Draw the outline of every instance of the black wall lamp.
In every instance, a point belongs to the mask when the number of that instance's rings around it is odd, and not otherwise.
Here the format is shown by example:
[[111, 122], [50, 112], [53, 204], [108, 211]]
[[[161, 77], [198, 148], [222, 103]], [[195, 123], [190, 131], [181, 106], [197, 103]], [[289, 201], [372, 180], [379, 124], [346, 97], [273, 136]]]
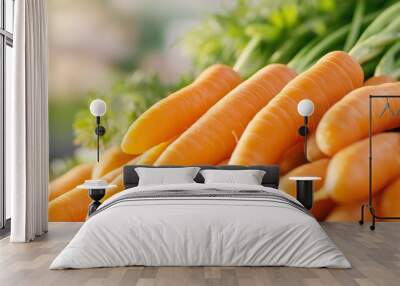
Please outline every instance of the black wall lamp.
[[308, 123], [308, 118], [313, 114], [314, 110], [314, 102], [309, 99], [302, 99], [298, 104], [297, 109], [299, 114], [303, 117], [304, 117], [304, 125], [300, 127], [298, 131], [299, 135], [304, 137], [304, 155], [307, 162], [308, 162], [307, 155], [307, 141], [309, 132]]
[[105, 115], [107, 109], [106, 104], [103, 100], [99, 99], [94, 99], [90, 104], [90, 111], [92, 115], [96, 117], [96, 124], [95, 133], [97, 136], [97, 162], [99, 162], [99, 153], [100, 137], [104, 135], [106, 131], [105, 126], [104, 128], [101, 124], [101, 117]]

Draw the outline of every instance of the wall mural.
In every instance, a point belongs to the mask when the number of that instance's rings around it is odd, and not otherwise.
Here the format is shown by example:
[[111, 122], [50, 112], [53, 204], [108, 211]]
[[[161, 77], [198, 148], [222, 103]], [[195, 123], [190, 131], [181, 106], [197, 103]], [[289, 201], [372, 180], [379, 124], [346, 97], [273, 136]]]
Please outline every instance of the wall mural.
[[[291, 176], [316, 176], [322, 179], [315, 182], [314, 206], [311, 211], [318, 220], [337, 221], [359, 221], [360, 204], [368, 200], [369, 176], [369, 95], [400, 95], [400, 85], [397, 81], [400, 74], [400, 22], [396, 17], [400, 11], [400, 1], [357, 0], [351, 1], [328, 0], [320, 1], [260, 1], [242, 0], [238, 1], [200, 1], [193, 7], [180, 7], [182, 14], [172, 7], [168, 17], [157, 17], [157, 13], [144, 16], [150, 10], [143, 8], [144, 19], [125, 7], [97, 6], [92, 20], [107, 23], [114, 20], [115, 30], [107, 31], [119, 46], [107, 49], [107, 42], [98, 51], [92, 45], [88, 49], [88, 58], [77, 60], [77, 66], [90, 66], [91, 86], [86, 81], [79, 92], [75, 90], [84, 77], [66, 84], [66, 78], [56, 74], [63, 67], [68, 67], [61, 58], [56, 58], [50, 92], [57, 94], [69, 90], [80, 95], [71, 103], [56, 96], [50, 99], [50, 118], [54, 120], [50, 132], [52, 137], [51, 176], [49, 199], [49, 221], [84, 221], [91, 201], [86, 190], [76, 188], [87, 179], [102, 179], [118, 187], [107, 190], [104, 200], [123, 189], [122, 167], [127, 164], [156, 165], [246, 165], [279, 164], [281, 172], [280, 189], [294, 196], [296, 188]], [[383, 98], [375, 101], [372, 109], [373, 159], [372, 190], [377, 213], [387, 216], [400, 215], [400, 134], [395, 131], [400, 125], [400, 100], [396, 98]], [[100, 163], [95, 163], [96, 151], [95, 119], [89, 110], [89, 103], [97, 97], [107, 103], [107, 112], [101, 119], [107, 133], [101, 138]], [[73, 138], [59, 134], [65, 125], [73, 126]], [[73, 121], [59, 123], [67, 109], [74, 117]], [[51, 45], [54, 58], [60, 45], [54, 36]], [[169, 27], [178, 34], [171, 45], [165, 37], [174, 33], [164, 27]], [[50, 15], [59, 13], [62, 9], [53, 3], [49, 8]], [[82, 37], [75, 40], [77, 48], [88, 42]], [[75, 143], [74, 147], [65, 147], [65, 153], [58, 150], [70, 141]], [[306, 121], [308, 133], [298, 132]], [[82, 69], [71, 70], [71, 78]], [[97, 76], [105, 65], [110, 69]], [[89, 1], [93, 5], [113, 5], [101, 3]], [[93, 61], [90, 57], [92, 52], [98, 56]], [[90, 37], [90, 31], [81, 33]], [[301, 107], [302, 100], [309, 104]], [[200, 5], [204, 8], [196, 15]]]

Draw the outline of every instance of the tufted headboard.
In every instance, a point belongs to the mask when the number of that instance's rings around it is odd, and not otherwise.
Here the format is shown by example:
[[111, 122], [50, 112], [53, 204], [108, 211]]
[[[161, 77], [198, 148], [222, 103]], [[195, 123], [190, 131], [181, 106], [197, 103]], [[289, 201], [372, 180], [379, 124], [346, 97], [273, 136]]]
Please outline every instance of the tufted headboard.
[[[233, 170], [242, 170], [251, 169], [264, 170], [266, 173], [263, 178], [262, 183], [263, 186], [275, 188], [277, 189], [279, 185], [279, 167], [276, 165], [267, 165], [245, 166], [232, 165], [214, 166], [205, 166], [199, 165], [200, 169], [210, 169]], [[132, 165], [130, 166], [126, 166], [123, 168], [124, 188], [126, 189], [134, 187], [138, 185], [139, 178], [134, 168], [140, 167], [157, 168], [178, 168], [183, 166], [158, 166]], [[199, 183], [203, 183], [204, 179], [200, 173], [195, 177], [195, 181]]]

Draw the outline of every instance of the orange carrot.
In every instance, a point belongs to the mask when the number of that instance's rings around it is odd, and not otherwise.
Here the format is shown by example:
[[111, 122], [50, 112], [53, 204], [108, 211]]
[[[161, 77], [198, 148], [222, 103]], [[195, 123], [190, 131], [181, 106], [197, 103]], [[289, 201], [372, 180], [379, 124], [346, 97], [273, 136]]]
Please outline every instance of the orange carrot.
[[[167, 142], [164, 142], [150, 149], [127, 164], [128, 165], [151, 165], [151, 162], [154, 162], [158, 153], [163, 151], [161, 149], [166, 148], [174, 139], [171, 140]], [[109, 189], [107, 191], [104, 197], [101, 201], [102, 202], [103, 202], [115, 194], [120, 192], [124, 190], [124, 185], [122, 167], [121, 170], [118, 174], [118, 175], [114, 177], [111, 183], [111, 184], [116, 186], [115, 188]]]
[[[164, 149], [170, 142], [169, 141], [160, 144], [150, 149], [144, 153], [135, 158], [125, 165], [151, 165], [150, 161], [153, 161], [156, 156], [156, 155], [161, 149], [163, 145]], [[107, 189], [105, 195], [101, 201], [102, 202], [103, 202], [115, 194], [120, 192], [124, 189], [123, 174], [123, 167], [121, 167], [117, 173], [114, 173], [111, 179], [111, 184], [116, 186], [115, 188]]]
[[229, 161], [229, 157], [228, 159], [226, 159], [217, 164], [219, 166], [227, 165]]
[[[368, 136], [369, 124], [369, 95], [395, 95], [400, 94], [400, 83], [388, 83], [376, 86], [366, 86], [353, 91], [347, 95], [330, 109], [323, 117], [317, 129], [316, 138], [317, 143], [322, 152], [331, 156], [346, 146]], [[372, 111], [373, 125], [373, 133], [378, 133], [384, 130], [388, 130], [400, 126], [400, 116], [393, 116], [390, 111], [385, 112], [381, 118], [381, 113], [386, 103], [386, 99], [374, 99]], [[400, 109], [400, 101], [396, 99], [389, 99], [391, 111], [396, 112]]]
[[174, 137], [174, 138], [168, 141], [159, 144], [146, 151], [146, 152], [142, 154], [135, 164], [140, 165], [152, 165], [159, 157], [164, 151], [173, 141], [176, 137]]
[[[86, 217], [88, 206], [91, 202], [91, 200], [88, 194], [87, 190], [79, 189], [75, 188], [67, 192], [63, 195], [49, 203], [48, 214], [49, 212], [49, 221], [84, 221]], [[112, 184], [116, 184], [117, 188], [107, 189], [106, 193], [102, 201], [110, 197], [119, 191], [123, 190], [122, 173], [123, 165], [111, 171], [102, 177], [101, 179], [106, 181]], [[142, 154], [128, 162], [126, 165], [136, 165], [141, 158], [143, 154]]]
[[118, 167], [135, 158], [135, 156], [128, 154], [124, 153], [120, 148], [119, 146], [114, 146], [105, 152], [105, 153], [101, 158], [101, 162], [97, 163], [92, 172], [92, 178], [96, 179], [101, 177]]
[[321, 198], [316, 197], [314, 200], [312, 209], [310, 211], [315, 218], [319, 221], [324, 221], [336, 206], [337, 204], [330, 198]]
[[124, 184], [123, 177], [123, 173], [121, 172], [115, 177], [111, 183], [111, 184], [116, 186], [117, 187], [108, 190], [101, 202], [103, 202], [115, 194], [120, 192], [124, 190]]
[[[355, 222], [360, 220], [361, 216], [360, 210], [362, 202], [356, 202], [349, 204], [339, 205], [335, 208], [333, 210], [327, 217], [324, 221], [335, 222]], [[365, 212], [364, 220], [367, 221], [371, 221], [372, 218], [370, 213], [367, 209]]]
[[303, 125], [303, 118], [297, 113], [297, 106], [300, 100], [307, 98], [313, 100], [315, 107], [314, 113], [310, 118], [309, 129], [313, 131], [321, 117], [331, 106], [345, 95], [352, 90], [361, 86], [363, 82], [363, 72], [360, 65], [350, 56], [344, 52], [336, 51], [327, 54], [308, 70], [294, 79], [255, 116], [248, 125], [236, 147], [231, 157], [230, 164], [245, 165], [275, 163], [290, 146], [292, 146], [301, 139], [297, 131], [300, 126]]
[[[87, 213], [88, 205], [92, 202], [88, 194], [87, 190], [83, 190], [76, 188], [71, 188], [70, 190], [56, 200], [53, 200], [49, 205], [49, 221], [84, 221]], [[123, 182], [122, 167], [121, 165], [100, 178], [118, 187], [115, 188], [107, 189], [104, 198], [100, 201], [103, 201], [115, 194], [123, 190], [124, 187]], [[152, 148], [128, 162], [126, 165], [148, 165], [152, 164], [159, 154], [167, 147], [170, 142], [164, 142]]]
[[281, 175], [284, 175], [295, 168], [307, 162], [304, 153], [304, 142], [300, 141], [286, 151], [278, 162], [279, 168], [280, 166], [280, 171]]
[[382, 75], [380, 76], [373, 76], [369, 78], [369, 79], [364, 82], [364, 86], [381, 85], [379, 84], [389, 83], [393, 83], [397, 81], [389, 75]]
[[[49, 203], [48, 209], [49, 221], [52, 222], [79, 222], [84, 221], [87, 215], [88, 206], [92, 201], [88, 194], [88, 191], [82, 189], [74, 188], [60, 196], [56, 198]], [[113, 181], [115, 177], [119, 175], [122, 171], [121, 167], [112, 171], [101, 178], [109, 183]]]
[[171, 165], [216, 164], [230, 156], [236, 144], [247, 124], [261, 108], [265, 106], [287, 83], [295, 77], [295, 72], [284, 65], [278, 64], [273, 64], [267, 66], [259, 71], [250, 78], [238, 86], [212, 107], [174, 142], [165, 151], [156, 162], [156, 165]]
[[[369, 181], [368, 168], [368, 154], [369, 140], [365, 139], [349, 146], [341, 150], [331, 159], [326, 176], [324, 188], [331, 198], [340, 203], [349, 203], [364, 200], [368, 198]], [[373, 162], [372, 191], [375, 193], [383, 188], [396, 178], [400, 176], [400, 134], [396, 133], [381, 133], [383, 134], [374, 135], [372, 140], [373, 148], [372, 156]]]
[[380, 206], [379, 208], [381, 212], [380, 211], [379, 215], [384, 216], [394, 216], [399, 217], [400, 215], [400, 179], [398, 179], [393, 182], [385, 189], [384, 188], [383, 193], [381, 197]]
[[316, 141], [316, 134], [314, 131], [309, 137], [307, 141], [307, 159], [312, 162], [313, 161], [314, 161], [327, 157], [319, 148]]
[[139, 154], [158, 144], [167, 141], [181, 133], [188, 128], [212, 106], [223, 97], [231, 90], [239, 84], [241, 80], [239, 75], [231, 68], [227, 66], [218, 64], [214, 65], [207, 69], [191, 84], [158, 102], [141, 115], [130, 127], [122, 141], [121, 147], [123, 151], [129, 154]]
[[[334, 208], [326, 219], [326, 221], [335, 222], [355, 222], [360, 220], [361, 216], [361, 205], [367, 203], [367, 201], [363, 202], [359, 201], [357, 202], [353, 202], [348, 204], [344, 204], [338, 205]], [[375, 195], [373, 199], [375, 203], [375, 210], [377, 215], [381, 215], [381, 207], [380, 209], [381, 201], [381, 195]], [[364, 214], [364, 221], [371, 221], [372, 217], [370, 211], [365, 207]]]
[[[88, 205], [92, 202], [88, 195], [88, 191], [83, 189], [74, 188], [55, 199], [50, 202], [48, 207], [49, 221], [84, 221], [87, 215]], [[109, 183], [114, 184], [119, 176], [122, 180], [122, 166], [111, 171], [102, 177], [101, 179], [106, 181]], [[107, 189], [104, 199], [102, 201], [123, 189], [123, 183], [117, 184], [117, 188], [111, 189]], [[140, 160], [141, 156], [138, 156], [127, 163], [126, 165], [130, 165], [137, 164], [138, 160]]]
[[321, 177], [321, 181], [314, 181], [314, 190], [318, 190], [322, 187], [326, 174], [329, 162], [329, 159], [322, 159], [317, 161], [299, 166], [288, 173], [280, 179], [280, 189], [296, 198], [296, 182], [291, 180], [290, 181], [290, 177], [303, 176], [314, 176]]
[[81, 184], [86, 180], [90, 179], [93, 167], [93, 163], [85, 163], [74, 167], [67, 172], [63, 175], [53, 181], [49, 185], [49, 195], [48, 200], [50, 201], [54, 199], [68, 191]]

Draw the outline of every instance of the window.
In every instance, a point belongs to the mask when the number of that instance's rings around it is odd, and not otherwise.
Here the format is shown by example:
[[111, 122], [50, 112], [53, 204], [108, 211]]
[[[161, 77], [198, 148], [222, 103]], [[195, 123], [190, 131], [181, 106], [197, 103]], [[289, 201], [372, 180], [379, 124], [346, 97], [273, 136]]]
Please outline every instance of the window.
[[5, 183], [4, 168], [4, 158], [5, 152], [4, 148], [5, 134], [5, 126], [6, 126], [4, 118], [5, 110], [5, 99], [11, 91], [11, 73], [13, 61], [12, 55], [13, 39], [14, 6], [14, 0], [0, 0], [0, 228], [4, 230], [6, 226], [9, 227], [10, 209], [10, 194], [6, 192], [4, 187]]

